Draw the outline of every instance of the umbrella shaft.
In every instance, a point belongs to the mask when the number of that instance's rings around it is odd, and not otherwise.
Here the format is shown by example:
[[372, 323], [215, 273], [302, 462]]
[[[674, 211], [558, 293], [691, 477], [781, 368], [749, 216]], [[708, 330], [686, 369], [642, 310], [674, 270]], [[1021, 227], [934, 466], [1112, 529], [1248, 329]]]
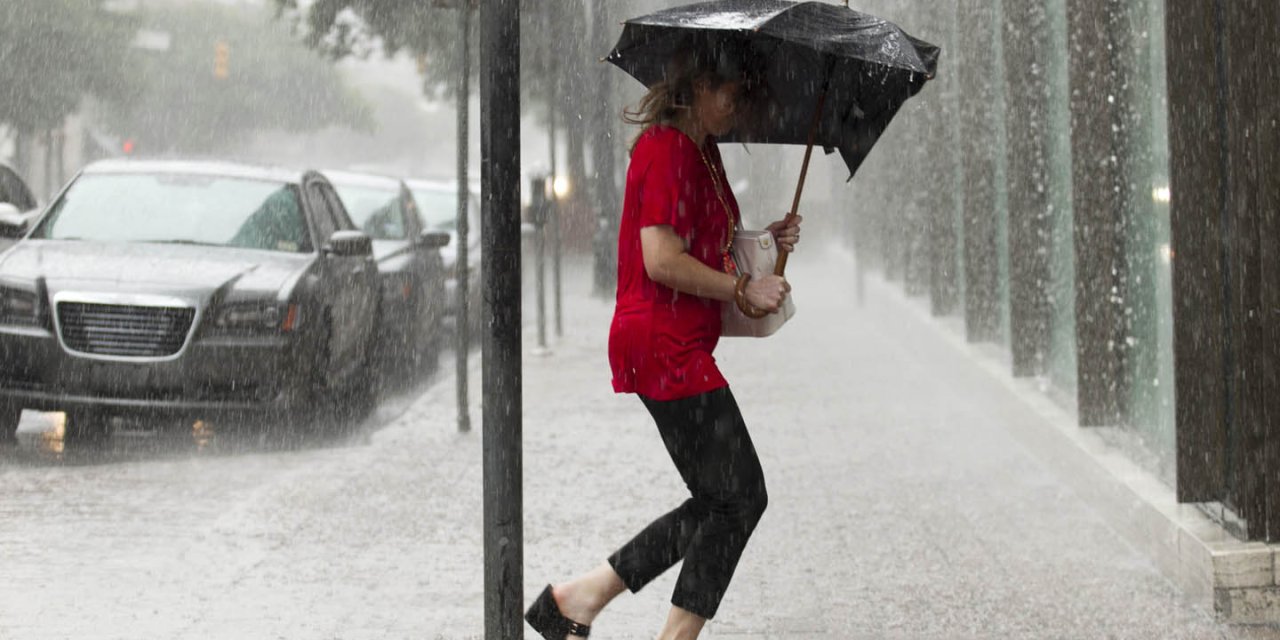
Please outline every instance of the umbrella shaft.
[[[825, 83], [817, 104], [807, 144], [801, 171], [791, 209], [786, 219], [788, 226], [797, 214], [818, 130], [827, 93], [827, 87]], [[788, 256], [788, 252], [781, 252], [775, 267], [775, 275], [784, 276]]]

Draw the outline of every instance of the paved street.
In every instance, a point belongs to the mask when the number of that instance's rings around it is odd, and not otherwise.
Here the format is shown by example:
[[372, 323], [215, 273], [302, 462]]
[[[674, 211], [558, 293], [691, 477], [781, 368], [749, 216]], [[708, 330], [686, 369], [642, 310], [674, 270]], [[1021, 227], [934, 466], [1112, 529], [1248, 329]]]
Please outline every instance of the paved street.
[[[872, 280], [863, 309], [853, 301], [852, 261], [839, 251], [815, 249], [791, 263], [799, 314], [775, 339], [727, 341], [717, 355], [744, 412], [764, 464], [771, 501], [708, 638], [1266, 638], [1272, 630], [1225, 627], [1183, 602], [1171, 585], [1011, 434], [1038, 419], [1033, 411], [915, 306]], [[269, 446], [240, 435], [200, 447], [141, 437], [98, 457], [58, 459], [33, 452], [29, 433], [20, 452], [0, 455], [0, 638], [344, 638], [472, 638], [483, 629], [478, 358], [472, 358], [475, 433], [456, 434], [450, 361], [419, 396], [396, 399], [355, 434], [306, 446]], [[565, 330], [548, 355], [535, 356], [532, 326], [525, 336], [525, 595], [530, 601], [544, 584], [592, 567], [648, 521], [683, 500], [683, 488], [640, 402], [611, 392], [604, 346], [612, 304], [586, 297], [586, 276], [567, 277]], [[636, 595], [624, 595], [595, 622], [593, 638], [651, 638], [663, 621], [675, 571]]]

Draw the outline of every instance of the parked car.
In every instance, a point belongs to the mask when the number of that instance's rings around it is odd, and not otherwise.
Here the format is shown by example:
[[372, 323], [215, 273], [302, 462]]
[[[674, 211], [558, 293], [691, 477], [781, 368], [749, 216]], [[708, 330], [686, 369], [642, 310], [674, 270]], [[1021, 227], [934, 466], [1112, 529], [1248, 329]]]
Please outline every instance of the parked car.
[[5, 250], [25, 234], [38, 212], [38, 203], [27, 185], [15, 170], [0, 162], [0, 252]]
[[[436, 180], [415, 179], [405, 181], [418, 204], [418, 209], [423, 225], [427, 228], [450, 234], [450, 243], [441, 250], [446, 277], [445, 281], [447, 306], [445, 310], [446, 320], [451, 323], [456, 322], [458, 303], [458, 270], [457, 260], [459, 243], [457, 230], [458, 210], [457, 183], [446, 179]], [[468, 200], [468, 313], [472, 339], [478, 338], [482, 311], [481, 269], [481, 220], [478, 191], [471, 189]]]
[[382, 295], [382, 309], [379, 346], [379, 355], [389, 364], [434, 367], [438, 362], [446, 297], [442, 249], [451, 241], [448, 234], [425, 228], [418, 214], [418, 205], [408, 187], [399, 179], [378, 175], [341, 171], [326, 171], [325, 175], [332, 182], [356, 226], [372, 239], [374, 256], [377, 262]]
[[0, 257], [0, 438], [12, 438], [22, 408], [67, 411], [67, 438], [104, 435], [109, 416], [196, 416], [251, 413], [272, 420], [309, 425], [315, 408], [340, 397], [342, 406], [360, 405], [370, 394], [369, 359], [379, 305], [377, 273], [369, 237], [354, 227], [329, 182], [319, 173], [204, 162], [110, 160], [86, 167], [50, 206], [29, 235]]

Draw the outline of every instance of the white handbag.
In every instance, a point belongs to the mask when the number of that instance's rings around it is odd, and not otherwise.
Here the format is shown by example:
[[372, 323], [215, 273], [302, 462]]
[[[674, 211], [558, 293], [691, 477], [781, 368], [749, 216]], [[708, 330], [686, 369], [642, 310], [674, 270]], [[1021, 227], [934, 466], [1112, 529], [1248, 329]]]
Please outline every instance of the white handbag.
[[[749, 274], [754, 281], [774, 274], [779, 254], [776, 242], [770, 231], [751, 231], [738, 229], [735, 233], [732, 244], [733, 258], [741, 274]], [[722, 321], [721, 336], [726, 337], [767, 337], [774, 333], [795, 314], [795, 306], [789, 293], [778, 312], [756, 319], [746, 316], [734, 301], [724, 302], [722, 306]]]

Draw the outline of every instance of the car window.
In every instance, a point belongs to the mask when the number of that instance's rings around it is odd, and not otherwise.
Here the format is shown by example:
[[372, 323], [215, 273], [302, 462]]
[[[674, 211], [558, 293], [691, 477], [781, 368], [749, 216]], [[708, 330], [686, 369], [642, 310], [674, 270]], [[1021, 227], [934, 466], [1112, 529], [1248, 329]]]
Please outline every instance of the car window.
[[425, 228], [440, 231], [456, 231], [458, 199], [456, 190], [433, 188], [418, 188], [413, 190], [413, 195], [418, 206], [419, 216]]
[[374, 239], [389, 240], [401, 240], [408, 237], [408, 229], [406, 229], [400, 191], [395, 188], [388, 189], [358, 186], [337, 185], [336, 190], [355, 227], [361, 230]]
[[55, 204], [33, 234], [36, 238], [118, 242], [142, 242], [225, 246], [288, 252], [310, 252], [312, 245], [294, 185], [275, 181], [214, 176], [165, 174], [102, 174], [80, 176]]

